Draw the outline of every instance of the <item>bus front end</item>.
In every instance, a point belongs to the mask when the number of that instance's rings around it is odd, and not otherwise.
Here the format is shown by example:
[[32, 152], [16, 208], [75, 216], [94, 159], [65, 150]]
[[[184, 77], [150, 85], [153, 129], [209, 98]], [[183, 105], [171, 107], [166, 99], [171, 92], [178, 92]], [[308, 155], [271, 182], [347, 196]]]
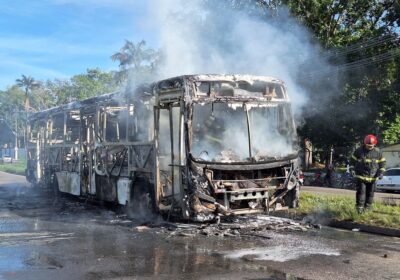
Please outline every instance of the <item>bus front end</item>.
[[191, 219], [198, 221], [212, 220], [219, 216], [223, 216], [256, 213], [265, 213], [276, 210], [297, 207], [299, 197], [297, 136], [290, 102], [283, 83], [276, 79], [250, 76], [241, 78], [208, 80], [200, 77], [193, 83], [194, 98], [190, 102], [188, 117], [188, 137], [189, 141], [188, 162], [188, 193], [187, 197]]

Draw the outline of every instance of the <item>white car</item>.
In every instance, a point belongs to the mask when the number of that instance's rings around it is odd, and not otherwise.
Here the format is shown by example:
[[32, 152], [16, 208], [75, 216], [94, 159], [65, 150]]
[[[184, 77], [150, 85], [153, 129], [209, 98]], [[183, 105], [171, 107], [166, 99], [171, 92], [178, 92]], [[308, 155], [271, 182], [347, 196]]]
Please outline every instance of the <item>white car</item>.
[[390, 168], [383, 173], [383, 177], [382, 179], [378, 179], [376, 186], [377, 190], [388, 191], [400, 191], [400, 168]]
[[0, 158], [2, 163], [12, 163], [12, 158], [8, 156], [2, 156], [4, 157]]

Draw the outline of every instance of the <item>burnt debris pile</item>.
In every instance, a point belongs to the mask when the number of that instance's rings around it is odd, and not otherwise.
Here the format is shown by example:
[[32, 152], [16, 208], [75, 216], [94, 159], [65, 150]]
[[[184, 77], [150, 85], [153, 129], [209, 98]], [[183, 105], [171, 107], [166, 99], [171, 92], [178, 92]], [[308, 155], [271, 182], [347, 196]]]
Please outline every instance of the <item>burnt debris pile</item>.
[[168, 233], [172, 236], [176, 236], [191, 237], [204, 235], [205, 236], [229, 237], [238, 236], [253, 236], [267, 238], [269, 237], [262, 234], [271, 231], [306, 231], [313, 228], [319, 228], [313, 225], [295, 221], [290, 219], [263, 215], [259, 215], [255, 216], [241, 216], [225, 218], [224, 220], [216, 223], [206, 224], [194, 224], [172, 223], [164, 223], [157, 225], [152, 225], [155, 227], [160, 227], [162, 233]]

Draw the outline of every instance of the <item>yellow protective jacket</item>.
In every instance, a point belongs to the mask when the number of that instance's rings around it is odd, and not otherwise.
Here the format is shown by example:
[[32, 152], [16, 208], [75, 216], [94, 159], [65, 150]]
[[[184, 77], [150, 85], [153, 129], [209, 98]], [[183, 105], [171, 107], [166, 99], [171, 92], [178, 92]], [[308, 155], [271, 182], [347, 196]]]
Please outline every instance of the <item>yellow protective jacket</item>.
[[354, 169], [355, 177], [363, 181], [368, 182], [375, 182], [378, 177], [385, 171], [386, 159], [382, 156], [382, 152], [378, 149], [380, 148], [375, 147], [371, 150], [366, 149], [364, 145], [356, 149], [352, 156], [350, 161], [351, 165]]

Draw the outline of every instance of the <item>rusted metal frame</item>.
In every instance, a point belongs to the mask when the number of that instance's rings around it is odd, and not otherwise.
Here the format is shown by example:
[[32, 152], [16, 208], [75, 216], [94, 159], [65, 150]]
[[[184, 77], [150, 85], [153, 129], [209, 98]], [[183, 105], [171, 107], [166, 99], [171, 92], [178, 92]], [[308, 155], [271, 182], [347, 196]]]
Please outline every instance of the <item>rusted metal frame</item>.
[[144, 146], [149, 145], [150, 147], [153, 143], [152, 141], [148, 141], [144, 142], [143, 141], [125, 142], [107, 142], [105, 141], [100, 144], [103, 146]]
[[[83, 161], [82, 158], [82, 146], [83, 142], [82, 133], [82, 127], [86, 127], [85, 123], [83, 121], [83, 116], [81, 112], [81, 110], [79, 107], [79, 130], [78, 128], [79, 134], [79, 142], [77, 146], [78, 148], [78, 173], [81, 174]], [[81, 187], [82, 189], [82, 184]]]
[[65, 149], [64, 146], [66, 143], [66, 112], [64, 111], [62, 112], [64, 117], [63, 126], [63, 140], [61, 150], [62, 157], [60, 157], [60, 169], [63, 170], [64, 170], [65, 153]]
[[94, 136], [95, 136], [93, 140], [94, 140], [95, 144], [97, 144], [98, 140], [102, 140], [101, 139], [99, 132], [100, 113], [99, 107], [100, 106], [96, 105], [95, 113], [94, 128]]
[[[131, 118], [130, 113], [130, 106], [133, 106], [133, 117], [135, 114], [136, 109], [135, 106], [132, 104], [131, 104], [130, 100], [127, 100], [127, 114], [126, 129], [125, 142], [128, 143], [130, 138], [129, 138], [131, 130], [130, 132], [130, 129], [129, 131]], [[129, 173], [132, 171], [131, 170], [132, 160], [132, 148], [129, 144], [125, 144], [128, 146], [128, 150], [127, 154], [128, 158], [128, 172], [130, 177], [133, 175]]]
[[118, 122], [116, 122], [116, 138], [119, 143], [120, 140], [120, 126]]
[[106, 139], [105, 140], [105, 135], [101, 135], [102, 128], [101, 125], [101, 116], [102, 114], [101, 109], [104, 108], [96, 104], [96, 109], [95, 124], [94, 137], [95, 135], [94, 143], [95, 141], [95, 146], [99, 144], [104, 143]]
[[106, 134], [107, 126], [107, 108], [108, 107], [104, 106], [103, 119], [102, 127], [103, 133], [103, 139], [105, 143], [107, 140]]
[[[88, 134], [88, 128], [89, 124], [88, 117], [89, 116], [85, 115], [84, 110], [79, 109], [80, 123], [79, 129], [80, 133], [79, 142], [79, 174], [81, 174], [80, 179], [82, 193], [88, 193], [90, 188], [90, 180], [88, 176], [89, 172], [88, 170], [88, 174], [83, 174], [85, 161], [84, 162], [82, 154], [85, 153], [86, 155], [86, 165], [88, 165], [88, 146], [89, 144], [87, 140]], [[83, 138], [83, 135], [85, 135], [86, 139]], [[85, 148], [85, 143], [87, 143], [86, 146]]]
[[236, 215], [247, 214], [254, 214], [259, 213], [263, 213], [266, 211], [263, 209], [254, 209], [246, 208], [248, 209], [243, 208], [239, 209], [230, 209], [230, 211], [228, 211]]
[[285, 191], [281, 193], [277, 196], [275, 196], [271, 199], [273, 200], [270, 200], [268, 206], [270, 207], [279, 199], [285, 196], [289, 191], [287, 188]]
[[111, 168], [109, 173], [112, 174], [112, 172], [114, 169], [119, 160], [120, 156], [122, 153], [123, 152], [125, 151], [125, 147], [124, 149], [116, 153], [117, 158], [116, 159]]
[[259, 201], [268, 198], [268, 191], [263, 191], [265, 192], [260, 192], [242, 193], [237, 193], [231, 194], [229, 200], [231, 201], [229, 202], [242, 201], [256, 200]]
[[46, 140], [44, 144], [47, 145], [52, 145], [53, 126], [53, 121], [52, 116], [48, 121], [48, 128], [49, 132], [48, 133], [46, 132], [45, 138]]
[[[69, 160], [65, 159], [66, 168], [62, 167], [62, 170], [68, 170], [69, 168], [69, 172], [73, 172], [76, 171], [76, 167], [77, 165], [80, 161], [80, 156], [79, 158], [80, 152], [81, 135], [81, 131], [79, 128], [79, 139], [80, 143], [76, 144], [77, 143], [70, 143], [72, 144], [67, 143], [67, 125], [71, 112], [71, 110], [66, 110], [63, 112], [64, 114], [63, 144], [62, 147], [64, 157], [66, 157], [66, 152], [71, 154], [71, 159]], [[75, 148], [78, 148], [78, 162], [76, 159], [76, 153]], [[80, 117], [79, 123], [79, 127], [81, 127], [81, 119]], [[78, 171], [80, 174], [79, 170]]]
[[[80, 160], [81, 162], [80, 155], [80, 149], [79, 147], [81, 146], [75, 146], [79, 149], [77, 149], [77, 154], [78, 156], [76, 161], [76, 154], [74, 150], [74, 157], [75, 157], [72, 167], [72, 171], [75, 171], [79, 173], [80, 175]], [[76, 167], [78, 166], [78, 171]]]
[[293, 174], [295, 170], [293, 165], [294, 164], [290, 165], [290, 170], [287, 177], [286, 178], [284, 184], [284, 185], [286, 188], [288, 184], [290, 179]]
[[124, 150], [123, 157], [122, 159], [119, 167], [120, 167], [118, 171], [118, 176], [120, 176], [122, 170], [123, 164], [125, 160], [128, 150], [126, 147]]
[[155, 203], [158, 210], [160, 206], [161, 183], [160, 182], [160, 174], [159, 153], [159, 126], [160, 108], [157, 103], [157, 106], [154, 106], [153, 115], [154, 113], [154, 126], [155, 152], [155, 158], [156, 156], [155, 163]]
[[169, 115], [170, 133], [171, 154], [171, 164], [172, 162], [171, 169], [172, 187], [172, 195], [173, 199], [172, 204], [172, 209], [175, 202], [175, 187], [174, 168], [174, 147], [173, 122], [173, 118], [172, 107], [173, 109], [172, 103], [169, 103], [168, 105]]
[[59, 143], [61, 144], [54, 144], [48, 147], [45, 148], [60, 148], [64, 147], [67, 148], [76, 147], [80, 145], [78, 144], [65, 144]]
[[290, 178], [294, 172], [295, 170], [292, 165], [290, 168], [291, 170], [288, 175], [283, 185], [287, 188], [281, 193], [277, 196], [274, 196], [269, 202], [269, 207], [270, 207], [279, 199], [283, 197], [290, 191], [287, 187], [288, 181], [289, 183]]
[[[106, 131], [107, 125], [106, 127], [107, 119], [107, 104], [101, 104], [98, 108], [98, 134], [99, 141], [96, 146], [98, 146], [105, 150], [105, 157], [107, 160], [109, 153], [109, 151], [107, 147], [106, 138]], [[97, 163], [96, 166], [96, 171], [98, 171], [102, 174], [99, 175], [105, 175], [109, 178], [111, 174], [108, 171], [107, 165], [107, 161], [106, 161], [102, 163], [103, 168], [103, 172], [97, 169]], [[97, 161], [97, 155], [95, 155], [96, 163]], [[100, 135], [100, 132], [102, 132], [102, 135]]]
[[239, 189], [232, 191], [228, 191], [223, 189], [219, 190], [220, 189], [215, 190], [215, 193], [228, 193], [226, 194], [237, 193], [253, 192], [257, 192], [268, 191], [276, 188], [273, 187], [271, 188], [257, 188], [243, 189]]
[[[132, 165], [132, 152], [133, 154], [132, 147], [130, 146], [128, 146], [128, 172], [130, 172]], [[133, 174], [129, 174], [130, 177]]]
[[91, 190], [93, 169], [93, 150], [95, 138], [94, 137], [94, 131], [96, 112], [95, 110], [94, 115], [91, 113], [86, 114], [86, 125], [84, 128], [86, 131], [86, 138], [85, 140], [87, 144], [86, 150], [88, 174], [87, 175], [87, 185], [88, 189], [87, 190], [89, 194], [91, 194]]
[[41, 138], [40, 140], [41, 136], [39, 132], [38, 134], [38, 139], [36, 143], [36, 154], [35, 158], [36, 162], [36, 168], [35, 172], [38, 179], [40, 182], [41, 176], [41, 159], [42, 161], [41, 152], [42, 152], [41, 149], [42, 149], [40, 144]]
[[136, 166], [139, 167], [141, 167], [141, 163], [137, 156], [139, 154], [135, 148], [135, 146], [132, 146], [132, 149], [134, 153], [133, 159], [134, 158]]
[[[57, 154], [54, 162], [52, 161], [53, 155], [51, 150], [52, 146], [51, 136], [53, 132], [53, 123], [52, 116], [45, 116], [48, 118], [46, 119], [43, 118], [44, 125], [40, 126], [40, 128], [37, 137], [37, 167], [38, 173], [44, 173], [44, 170], [50, 166], [52, 166], [51, 171], [53, 170], [54, 166], [59, 167], [58, 159]], [[59, 148], [54, 150], [59, 151]]]
[[57, 164], [58, 159], [59, 159], [61, 149], [60, 151], [60, 148], [48, 147], [50, 148], [45, 148], [48, 150], [49, 154], [49, 159], [53, 159], [52, 158], [53, 156], [52, 157], [52, 152], [50, 152], [54, 149], [56, 152], [56, 156], [54, 161], [52, 161], [54, 160], [51, 160], [52, 163]]
[[252, 179], [219, 179], [213, 179], [212, 182], [240, 182], [257, 181], [268, 181], [276, 179], [285, 179], [287, 178], [283, 176], [279, 176], [277, 177], [266, 178]]
[[252, 161], [253, 161], [252, 150], [252, 141], [250, 125], [249, 114], [248, 109], [245, 103], [244, 105], [246, 113], [247, 128], [248, 132], [248, 144], [249, 152], [249, 156], [251, 160]]
[[125, 147], [120, 151], [116, 153], [119, 154], [112, 167], [109, 173], [112, 174], [113, 171], [116, 165], [121, 158], [122, 155], [124, 154], [123, 160], [120, 162], [120, 169], [118, 175], [118, 177], [122, 168], [123, 161], [125, 159], [125, 155], [128, 149]]
[[176, 166], [174, 162], [172, 162], [174, 166], [173, 167], [174, 169], [178, 167], [178, 172], [179, 170], [178, 176], [180, 192], [181, 198], [180, 196], [180, 201], [181, 203], [184, 193], [184, 191], [182, 181], [182, 169], [181, 171], [182, 165], [182, 159], [183, 147], [184, 149], [183, 144], [184, 142], [182, 138], [183, 136], [183, 123], [184, 121], [183, 116], [184, 104], [182, 98], [181, 99], [179, 104], [180, 106], [175, 108], [179, 108], [178, 119], [178, 130], [179, 128], [178, 135], [178, 145], [177, 149], [178, 155], [178, 163], [180, 163]]
[[190, 115], [189, 117], [189, 110], [184, 110], [184, 129], [185, 157], [186, 155], [185, 161], [186, 159], [185, 165], [185, 169], [186, 185], [188, 189], [189, 193], [191, 190], [191, 182], [189, 174], [189, 164], [190, 144], [190, 135], [191, 127], [189, 124]]
[[[184, 145], [185, 161], [184, 165], [185, 171], [184, 169], [185, 175], [187, 192], [191, 192], [191, 182], [189, 174], [189, 156], [190, 152], [191, 134], [191, 107], [188, 105], [193, 103], [190, 101], [195, 94], [195, 83], [187, 79], [184, 79], [184, 93], [181, 102], [183, 118], [183, 132]], [[182, 182], [183, 184], [183, 179]]]
[[[128, 138], [129, 134], [129, 125], [130, 117], [129, 110], [130, 102], [127, 102], [126, 107], [127, 116], [126, 119], [125, 136], [124, 142], [128, 142], [129, 136]], [[128, 165], [129, 163], [129, 159], [128, 160]], [[129, 157], [129, 155], [127, 156]]]
[[151, 145], [149, 150], [148, 153], [147, 157], [146, 158], [141, 167], [144, 168], [147, 164], [148, 160], [149, 160], [153, 150], [153, 146]]

